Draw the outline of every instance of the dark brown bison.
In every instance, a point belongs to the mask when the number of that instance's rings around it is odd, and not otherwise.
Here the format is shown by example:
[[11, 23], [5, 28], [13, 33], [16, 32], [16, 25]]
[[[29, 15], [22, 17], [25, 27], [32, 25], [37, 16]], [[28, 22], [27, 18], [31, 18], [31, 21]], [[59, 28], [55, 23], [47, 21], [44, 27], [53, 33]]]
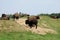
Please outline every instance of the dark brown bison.
[[9, 20], [10, 19], [8, 15], [4, 14], [2, 14], [1, 19], [4, 20]]
[[20, 14], [16, 13], [13, 15], [13, 19], [19, 19], [19, 15]]
[[33, 17], [28, 17], [26, 21], [25, 19], [25, 24], [28, 24], [30, 28], [32, 28], [34, 24], [35, 25], [37, 30], [37, 26], [39, 17], [35, 16], [31, 16]]
[[51, 16], [51, 18], [56, 19], [60, 18], [58, 17], [60, 16]]

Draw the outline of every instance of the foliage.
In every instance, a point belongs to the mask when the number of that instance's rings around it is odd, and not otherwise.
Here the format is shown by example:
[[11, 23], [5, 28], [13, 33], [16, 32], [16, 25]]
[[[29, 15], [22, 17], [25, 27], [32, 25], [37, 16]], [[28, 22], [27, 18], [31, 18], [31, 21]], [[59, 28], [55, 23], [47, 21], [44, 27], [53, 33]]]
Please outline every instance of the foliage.
[[37, 14], [40, 16], [56, 16], [60, 17], [60, 13], [53, 13], [49, 14], [45, 13], [47, 14], [43, 13], [41, 14]]
[[[0, 24], [4, 25], [2, 27], [9, 27], [9, 26], [12, 26], [13, 28], [16, 27], [17, 28], [18, 26], [19, 25], [20, 29], [21, 32], [15, 32], [15, 31], [14, 32], [0, 32], [0, 40], [60, 40], [60, 19], [51, 19], [50, 17], [47, 16], [41, 16], [41, 19], [39, 20], [39, 24], [38, 24], [41, 27], [41, 26], [46, 28], [50, 28], [56, 30], [58, 32], [58, 34], [50, 34], [49, 33], [45, 35], [40, 35], [40, 34], [31, 33], [30, 31], [28, 32], [27, 31], [22, 31], [22, 29], [21, 26], [18, 24], [15, 21], [9, 20], [8, 22], [7, 20], [3, 20], [2, 21], [0, 20]], [[42, 25], [44, 22], [48, 27], [46, 27], [46, 26]], [[3, 23], [2, 23], [3, 22]], [[0, 26], [1, 27], [1, 26]]]

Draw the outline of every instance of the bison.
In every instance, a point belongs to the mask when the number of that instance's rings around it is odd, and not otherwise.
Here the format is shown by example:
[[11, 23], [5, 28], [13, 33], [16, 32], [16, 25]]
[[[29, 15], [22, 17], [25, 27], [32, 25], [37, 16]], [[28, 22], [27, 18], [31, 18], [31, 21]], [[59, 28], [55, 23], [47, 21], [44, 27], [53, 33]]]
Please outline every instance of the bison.
[[13, 19], [19, 19], [19, 15], [20, 14], [16, 13], [13, 15]]
[[35, 16], [29, 17], [29, 15], [26, 21], [25, 19], [25, 24], [28, 24], [30, 28], [32, 28], [34, 24], [36, 27], [37, 30], [38, 19], [40, 19], [39, 16]]
[[1, 19], [4, 20], [9, 20], [10, 18], [8, 15], [4, 14], [2, 14]]
[[60, 16], [51, 16], [51, 18], [56, 19], [60, 18], [58, 17]]

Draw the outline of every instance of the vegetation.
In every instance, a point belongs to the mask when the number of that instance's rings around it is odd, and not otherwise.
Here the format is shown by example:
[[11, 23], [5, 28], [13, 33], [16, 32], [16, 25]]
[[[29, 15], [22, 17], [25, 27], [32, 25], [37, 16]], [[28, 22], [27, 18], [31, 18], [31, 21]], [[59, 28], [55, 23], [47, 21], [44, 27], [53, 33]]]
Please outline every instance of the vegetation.
[[59, 16], [60, 18], [60, 13], [50, 13], [52, 14], [46, 13], [47, 14], [43, 13], [41, 14], [37, 14], [40, 16]]
[[[40, 34], [33, 33], [29, 31], [29, 32], [25, 31], [24, 30], [21, 25], [17, 24], [15, 21], [12, 20], [0, 20], [0, 28], [3, 27], [2, 30], [0, 30], [1, 32], [0, 32], [0, 40], [60, 40], [60, 19], [53, 19], [47, 16], [41, 16], [41, 19], [39, 20], [39, 24], [38, 24], [40, 27], [50, 28], [56, 30], [58, 32], [58, 34], [50, 34], [49, 33], [45, 35], [40, 35]], [[12, 28], [11, 29], [12, 31], [10, 32], [5, 31], [8, 30], [8, 28], [9, 26], [12, 26]], [[18, 29], [16, 29], [18, 27], [20, 29], [20, 31], [16, 32], [16, 30], [18, 30]], [[43, 24], [46, 24], [47, 26], [45, 26]], [[7, 29], [4, 29], [5, 27], [7, 27]], [[16, 30], [15, 30], [16, 29]], [[3, 31], [2, 30], [3, 30]]]

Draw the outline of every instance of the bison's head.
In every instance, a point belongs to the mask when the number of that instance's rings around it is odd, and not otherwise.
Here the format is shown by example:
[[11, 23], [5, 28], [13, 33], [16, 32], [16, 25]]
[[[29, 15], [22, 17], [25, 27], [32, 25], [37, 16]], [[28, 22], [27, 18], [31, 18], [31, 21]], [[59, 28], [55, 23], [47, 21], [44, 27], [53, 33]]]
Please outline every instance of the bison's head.
[[34, 16], [37, 18], [35, 19], [40, 19], [40, 17], [38, 16]]
[[6, 17], [6, 14], [2, 14], [2, 17]]

